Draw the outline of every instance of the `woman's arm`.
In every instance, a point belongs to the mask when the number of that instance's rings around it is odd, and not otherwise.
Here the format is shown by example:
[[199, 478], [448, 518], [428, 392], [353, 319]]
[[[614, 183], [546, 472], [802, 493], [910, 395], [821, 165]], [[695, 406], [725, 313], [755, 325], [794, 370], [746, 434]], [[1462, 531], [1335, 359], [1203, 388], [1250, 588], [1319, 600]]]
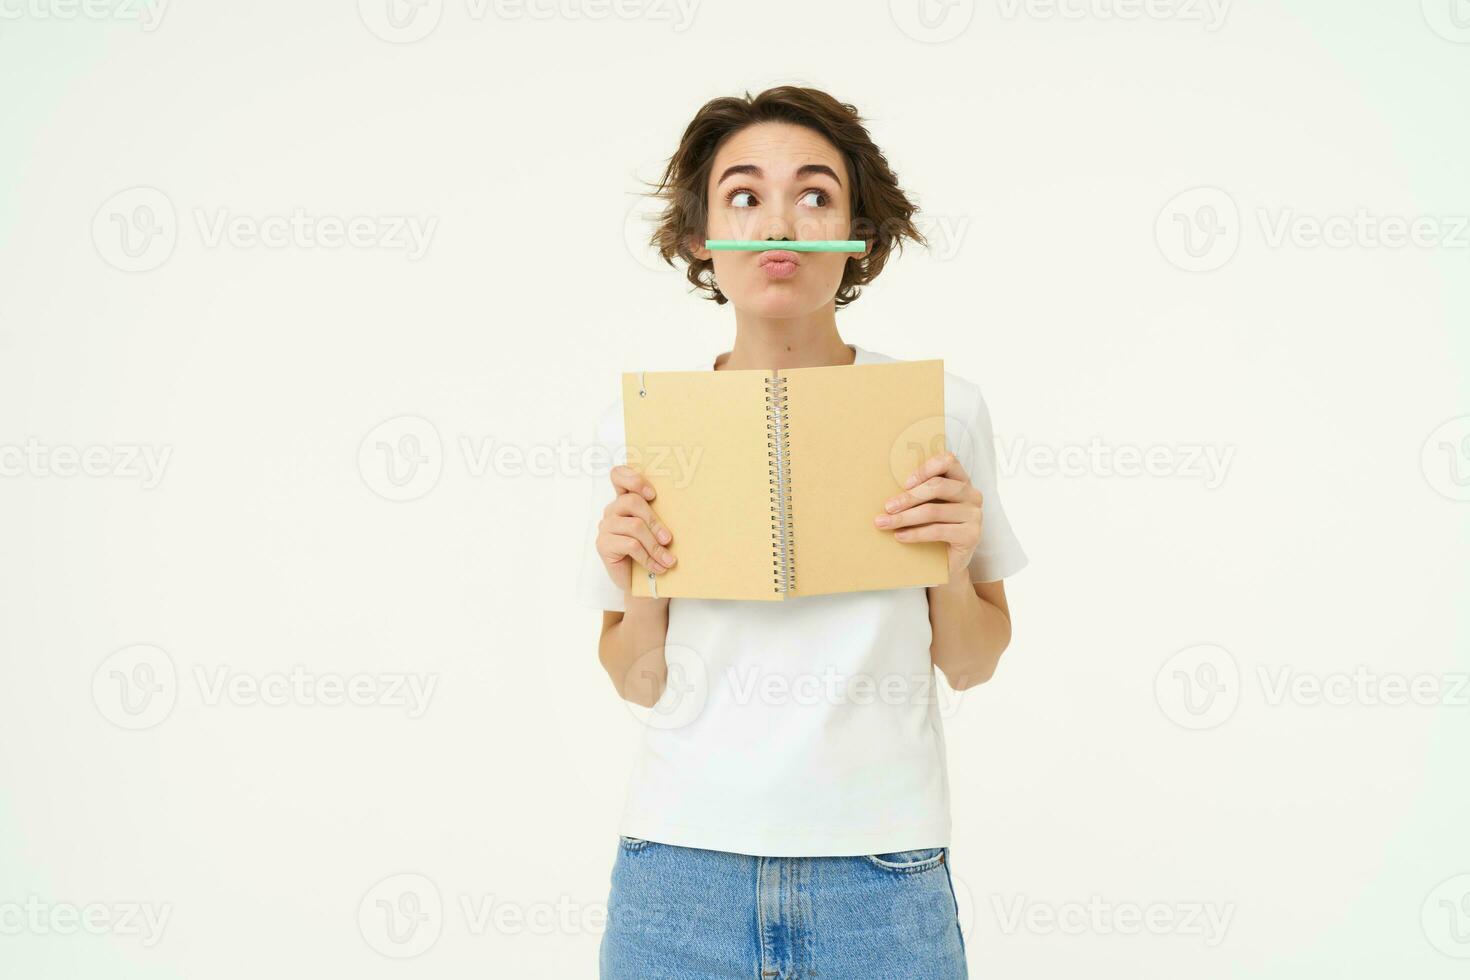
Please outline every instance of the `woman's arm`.
[[635, 468], [621, 464], [609, 472], [614, 494], [599, 523], [596, 548], [614, 585], [624, 592], [625, 611], [605, 610], [599, 642], [599, 659], [621, 698], [651, 708], [663, 693], [667, 672], [664, 649], [667, 628], [669, 599], [634, 597], [629, 586], [636, 565], [660, 575], [675, 563], [675, 557], [668, 547], [673, 541], [672, 531], [661, 521], [651, 505], [657, 493]]
[[967, 568], [961, 568], [946, 584], [928, 588], [932, 662], [943, 672], [953, 690], [961, 691], [990, 679], [1011, 638], [1011, 626], [1003, 581], [970, 583]]
[[657, 702], [665, 687], [667, 671], [664, 649], [668, 620], [668, 598], [643, 598], [625, 595], [626, 612], [605, 611], [599, 645], [599, 658], [621, 698], [644, 707], [651, 707]]
[[943, 541], [948, 547], [949, 580], [944, 584], [927, 588], [931, 629], [931, 659], [957, 692], [989, 680], [1012, 635], [1003, 582], [970, 583], [968, 564], [981, 539], [983, 524], [983, 497], [954, 453], [947, 450], [929, 459], [906, 481], [906, 490], [885, 502], [885, 513], [874, 518], [878, 527], [892, 529], [898, 541]]

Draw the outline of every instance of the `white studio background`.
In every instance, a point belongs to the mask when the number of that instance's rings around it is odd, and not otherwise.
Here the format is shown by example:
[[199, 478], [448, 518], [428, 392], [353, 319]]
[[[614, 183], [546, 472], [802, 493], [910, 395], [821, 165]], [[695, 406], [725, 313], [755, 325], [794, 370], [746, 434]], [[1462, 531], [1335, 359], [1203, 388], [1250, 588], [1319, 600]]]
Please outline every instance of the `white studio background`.
[[457, 0], [229, 4], [202, 0], [0, 0], [0, 464], [0, 975], [19, 978], [592, 977], [636, 717], [618, 701], [595, 659], [599, 615], [571, 600], [586, 524], [586, 443], [623, 370], [681, 367], [730, 347], [733, 321], [641, 250], [637, 197], [704, 100], [785, 83], [817, 85], [858, 106], [920, 207], [933, 248], [904, 253], [838, 322], [848, 340], [901, 358], [935, 357], [982, 385], [996, 423], [1005, 504], [1033, 562], [1009, 584], [1017, 636], [993, 682], [947, 705], [959, 881], [975, 977], [1462, 977], [1470, 953], [1470, 704], [1465, 549], [1470, 540], [1470, 129], [1470, 8], [1461, 0], [1373, 4], [1151, 0], [804, 2]]

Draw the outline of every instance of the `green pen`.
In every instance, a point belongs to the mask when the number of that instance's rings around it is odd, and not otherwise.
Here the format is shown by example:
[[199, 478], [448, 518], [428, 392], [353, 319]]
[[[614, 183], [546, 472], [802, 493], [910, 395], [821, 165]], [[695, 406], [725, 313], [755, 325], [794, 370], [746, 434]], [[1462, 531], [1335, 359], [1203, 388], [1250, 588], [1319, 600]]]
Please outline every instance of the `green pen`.
[[796, 241], [714, 240], [706, 240], [705, 247], [710, 250], [719, 251], [754, 251], [781, 250], [797, 252], [862, 252], [867, 244], [860, 240], [802, 240]]

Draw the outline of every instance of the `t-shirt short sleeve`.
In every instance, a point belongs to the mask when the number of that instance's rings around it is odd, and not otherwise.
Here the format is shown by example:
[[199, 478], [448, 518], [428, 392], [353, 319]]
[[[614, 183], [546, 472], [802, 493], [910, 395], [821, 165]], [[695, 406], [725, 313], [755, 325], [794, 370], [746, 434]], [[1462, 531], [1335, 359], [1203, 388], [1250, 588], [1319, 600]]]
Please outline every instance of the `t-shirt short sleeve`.
[[979, 387], [963, 381], [956, 389], [966, 397], [958, 399], [946, 423], [950, 433], [950, 446], [956, 453], [974, 485], [982, 495], [983, 518], [981, 539], [968, 566], [971, 582], [990, 582], [1003, 579], [1021, 570], [1029, 561], [1003, 509], [998, 483], [997, 464], [992, 421]]
[[603, 511], [614, 495], [608, 472], [613, 466], [625, 461], [625, 453], [620, 399], [599, 419], [594, 436], [595, 453], [589, 454], [597, 459], [597, 465], [589, 467], [593, 472], [585, 478], [585, 519], [581, 542], [581, 558], [576, 587], [577, 602], [585, 607], [626, 612], [625, 595], [612, 581], [595, 547], [598, 527]]

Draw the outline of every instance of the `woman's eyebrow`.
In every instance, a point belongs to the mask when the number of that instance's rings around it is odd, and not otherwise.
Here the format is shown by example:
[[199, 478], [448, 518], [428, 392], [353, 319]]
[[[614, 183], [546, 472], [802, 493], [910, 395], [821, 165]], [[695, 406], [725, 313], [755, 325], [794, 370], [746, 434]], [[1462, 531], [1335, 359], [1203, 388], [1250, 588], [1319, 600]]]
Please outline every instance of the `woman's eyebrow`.
[[[737, 164], [729, 167], [723, 172], [717, 182], [717, 186], [733, 175], [746, 174], [762, 180], [764, 176], [762, 169], [753, 164]], [[831, 167], [821, 164], [804, 164], [797, 169], [795, 175], [797, 179], [816, 174], [824, 174], [830, 177], [841, 187], [841, 180]]]

